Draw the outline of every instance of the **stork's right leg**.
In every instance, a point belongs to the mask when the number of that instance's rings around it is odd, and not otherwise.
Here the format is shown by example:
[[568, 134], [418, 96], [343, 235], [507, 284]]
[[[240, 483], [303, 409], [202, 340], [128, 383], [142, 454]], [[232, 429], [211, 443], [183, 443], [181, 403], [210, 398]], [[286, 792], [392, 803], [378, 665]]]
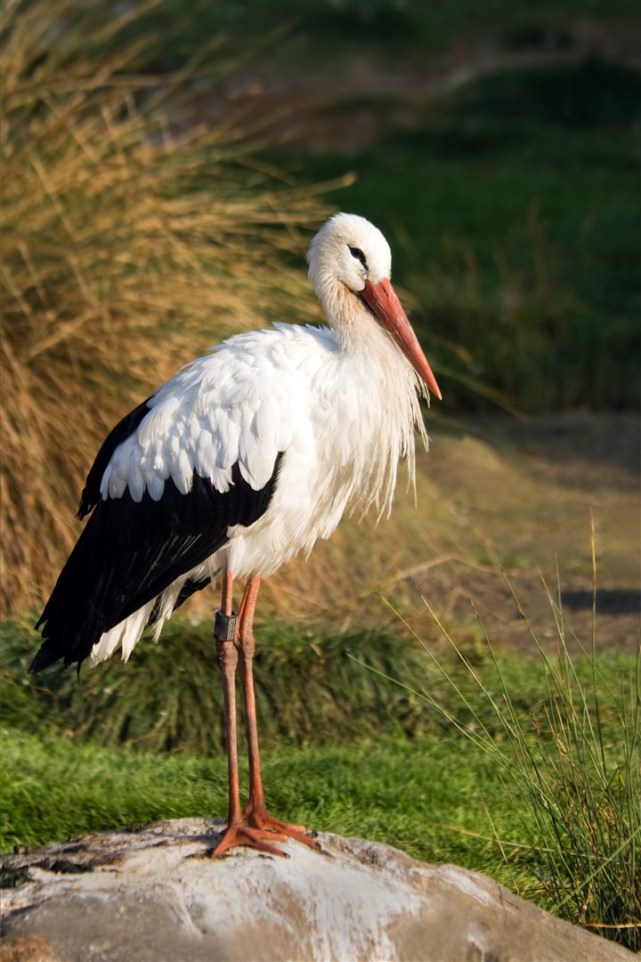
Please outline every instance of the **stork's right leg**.
[[247, 846], [278, 855], [285, 854], [262, 839], [285, 841], [285, 836], [245, 825], [240, 803], [237, 743], [237, 727], [235, 679], [238, 656], [236, 633], [236, 618], [232, 612], [233, 575], [226, 571], [223, 582], [221, 609], [216, 615], [215, 631], [217, 655], [222, 674], [228, 767], [229, 793], [229, 810], [227, 826], [220, 841], [211, 854], [217, 856], [234, 846]]
[[250, 797], [245, 812], [249, 825], [253, 830], [266, 832], [266, 837], [279, 838], [290, 837], [315, 849], [319, 849], [319, 844], [307, 834], [304, 826], [291, 824], [276, 818], [267, 811], [262, 784], [253, 675], [253, 659], [255, 648], [253, 625], [256, 603], [261, 581], [260, 576], [254, 576], [248, 580], [240, 609], [238, 635], [247, 727], [250, 776]]

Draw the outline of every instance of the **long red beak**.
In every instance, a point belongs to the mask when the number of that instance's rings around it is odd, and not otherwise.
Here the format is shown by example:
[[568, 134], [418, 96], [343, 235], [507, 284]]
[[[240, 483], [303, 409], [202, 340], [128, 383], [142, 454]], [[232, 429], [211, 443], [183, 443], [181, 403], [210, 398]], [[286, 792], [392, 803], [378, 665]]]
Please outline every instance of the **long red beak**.
[[385, 278], [375, 284], [366, 279], [364, 289], [360, 292], [360, 296], [384, 327], [390, 334], [428, 388], [441, 401], [442, 395], [433, 373], [398, 297], [389, 280]]

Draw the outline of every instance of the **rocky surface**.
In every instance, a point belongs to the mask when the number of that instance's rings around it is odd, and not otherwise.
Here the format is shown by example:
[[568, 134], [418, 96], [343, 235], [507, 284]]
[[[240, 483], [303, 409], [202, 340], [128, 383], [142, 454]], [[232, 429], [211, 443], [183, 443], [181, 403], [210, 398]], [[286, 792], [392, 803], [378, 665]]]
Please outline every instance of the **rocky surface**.
[[3, 891], [2, 905], [3, 961], [8, 962], [175, 962], [299, 959], [312, 960], [457, 960], [494, 962], [524, 960], [621, 960], [635, 958], [631, 953], [545, 913], [484, 876], [450, 865], [430, 865], [418, 862], [390, 846], [331, 835], [319, 835], [320, 853], [289, 840], [284, 846], [288, 859], [238, 849], [217, 860], [207, 856], [222, 824], [203, 819], [184, 819], [153, 824], [137, 830], [101, 833], [2, 858]]

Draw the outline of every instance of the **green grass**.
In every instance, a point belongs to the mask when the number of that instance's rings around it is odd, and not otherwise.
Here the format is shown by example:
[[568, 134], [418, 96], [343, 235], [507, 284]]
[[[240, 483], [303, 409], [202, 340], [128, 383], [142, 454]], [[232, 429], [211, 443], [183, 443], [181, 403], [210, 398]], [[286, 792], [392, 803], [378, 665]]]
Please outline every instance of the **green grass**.
[[[545, 694], [537, 708], [524, 717], [519, 690], [503, 672], [503, 660], [487, 644], [497, 674], [488, 685], [487, 670], [482, 670], [457, 646], [426, 602], [440, 630], [482, 697], [481, 707], [451, 670], [448, 660], [434, 656], [433, 667], [456, 696], [456, 711], [452, 711], [429, 687], [421, 689], [425, 702], [449, 721], [494, 764], [508, 796], [515, 800], [516, 818], [520, 820], [519, 837], [532, 868], [541, 880], [541, 896], [553, 911], [569, 921], [579, 923], [635, 950], [641, 949], [641, 770], [639, 763], [641, 744], [641, 650], [617, 680], [603, 670], [604, 665], [596, 650], [596, 554], [594, 527], [592, 533], [593, 595], [592, 648], [587, 661], [590, 671], [586, 678], [567, 649], [568, 630], [560, 597], [548, 590], [548, 599], [556, 622], [557, 650], [553, 656], [545, 650], [513, 591], [514, 600], [539, 652], [539, 668], [543, 673]], [[463, 724], [459, 713], [464, 705], [471, 717]], [[525, 806], [526, 817], [519, 816], [521, 806]]]
[[[465, 727], [484, 708], [484, 697], [460, 658], [445, 658], [449, 673], [468, 700], [463, 704], [450, 682], [416, 640], [387, 632], [361, 631], [330, 635], [272, 620], [256, 626], [257, 648], [254, 664], [262, 743], [268, 748], [282, 744], [312, 748], [377, 736], [405, 736], [413, 739], [449, 731], [452, 725], [440, 712], [426, 712], [423, 692], [414, 690], [418, 683]], [[93, 669], [83, 666], [79, 678], [74, 668], [55, 667], [35, 677], [28, 674], [28, 666], [39, 645], [39, 637], [27, 622], [5, 622], [0, 633], [0, 724], [39, 735], [65, 734], [107, 746], [126, 744], [156, 751], [182, 751], [204, 755], [224, 750], [221, 693], [209, 622], [193, 624], [177, 618], [167, 624], [157, 647], [145, 637], [126, 665], [115, 657]], [[545, 666], [534, 660], [505, 655], [499, 672], [489, 649], [471, 634], [464, 656], [478, 668], [489, 690], [505, 683], [525, 723], [546, 702], [547, 686]], [[621, 674], [633, 669], [633, 658], [624, 655], [600, 656], [600, 669], [611, 688]], [[607, 702], [602, 709], [604, 731], [617, 731], [613, 705]], [[592, 669], [590, 658], [576, 661], [577, 677], [588, 684]], [[501, 720], [485, 718], [494, 735], [502, 736]]]
[[[602, 653], [570, 660], [561, 644], [558, 653], [529, 658], [505, 651], [498, 658], [490, 647], [472, 639], [464, 650], [439, 643], [429, 652], [411, 639], [376, 633], [327, 637], [276, 623], [259, 626], [256, 670], [264, 775], [269, 804], [278, 814], [313, 828], [388, 842], [426, 861], [449, 861], [481, 871], [552, 910], [615, 937], [634, 947], [638, 866], [638, 814], [639, 676], [634, 657]], [[113, 661], [86, 673], [78, 685], [73, 671], [29, 680], [25, 669], [35, 645], [32, 630], [15, 622], [4, 626], [2, 674], [2, 846], [41, 844], [75, 834], [152, 820], [193, 815], [226, 816], [227, 788], [217, 673], [210, 651], [210, 625], [195, 626], [177, 621], [155, 650], [143, 643], [126, 666]], [[174, 751], [149, 751], [144, 745], [172, 747]]]
[[[491, 835], [484, 806], [490, 808], [505, 837], [510, 837], [514, 813], [512, 804], [506, 804], [490, 763], [452, 733], [448, 736], [426, 736], [418, 740], [385, 738], [325, 748], [293, 749], [281, 745], [264, 755], [263, 774], [270, 807], [278, 814], [318, 830], [361, 836], [395, 845], [423, 860], [458, 862], [508, 880], [495, 845], [459, 831]], [[227, 805], [226, 761], [221, 753], [210, 759], [180, 755], [162, 755], [125, 748], [109, 749], [90, 743], [78, 744], [63, 736], [40, 738], [13, 730], [3, 735], [2, 796], [2, 849], [18, 844], [38, 845], [74, 834], [107, 829], [158, 819], [197, 816], [225, 817]]]
[[222, 33], [231, 43], [272, 36], [275, 31], [286, 29], [288, 64], [277, 48], [270, 62], [283, 69], [307, 70], [311, 61], [324, 61], [332, 66], [355, 57], [374, 57], [394, 62], [401, 58], [419, 59], [445, 51], [454, 43], [482, 43], [491, 40], [499, 49], [516, 50], [536, 46], [546, 49], [571, 46], [571, 24], [580, 18], [633, 24], [639, 18], [635, 0], [541, 0], [535, 5], [509, 0], [492, 0], [491, 4], [476, 0], [441, 0], [437, 3], [414, 0], [293, 0], [228, 0], [221, 2], [198, 0], [190, 4], [190, 15], [186, 17], [183, 0], [165, 0], [154, 14], [157, 30], [172, 36], [173, 43], [159, 52], [159, 65], [181, 66], [203, 37]]
[[[385, 0], [323, 0], [266, 2], [261, 0], [195, 4], [188, 19], [179, 0], [170, 0], [153, 13], [160, 37], [179, 34], [179, 42], [159, 48], [158, 62], [181, 63], [197, 49], [197, 37], [221, 34], [231, 46], [272, 37], [253, 68], [259, 78], [278, 76], [293, 89], [302, 71], [327, 76], [326, 105], [304, 111], [304, 120], [313, 132], [317, 110], [325, 111], [321, 123], [347, 132], [347, 139], [331, 138], [325, 155], [310, 153], [303, 135], [300, 148], [278, 152], [311, 183], [352, 170], [359, 176], [353, 187], [329, 195], [338, 206], [368, 215], [393, 240], [396, 279], [412, 293], [418, 306], [413, 316], [448, 388], [447, 403], [459, 408], [514, 407], [530, 412], [577, 407], [636, 408], [639, 361], [638, 315], [641, 304], [638, 267], [639, 205], [638, 162], [641, 83], [638, 70], [626, 65], [624, 36], [639, 20], [635, 0], [543, 0], [535, 6], [510, 0], [441, 0], [437, 3]], [[366, 84], [350, 99], [350, 70], [356, 61], [372, 72], [415, 64], [418, 75], [437, 68], [453, 81], [450, 93], [428, 91], [422, 110], [415, 90], [368, 97]], [[371, 147], [359, 148], [350, 142], [349, 126], [358, 127], [359, 112], [366, 112], [376, 132]], [[598, 54], [598, 43], [581, 42], [576, 24], [588, 17], [605, 50], [610, 31], [618, 54]], [[517, 53], [526, 51], [533, 63], [517, 69], [501, 67]], [[483, 53], [492, 50], [496, 68], [486, 76]], [[414, 115], [401, 132], [394, 117], [398, 111]], [[331, 82], [335, 72], [345, 80], [342, 85]], [[457, 69], [470, 74], [462, 82]]]
[[[463, 700], [458, 687], [469, 674], [467, 667], [458, 677], [456, 698], [451, 698], [436, 665], [414, 680], [420, 682], [424, 731], [413, 736], [388, 734], [390, 726], [382, 717], [371, 738], [350, 738], [337, 724], [331, 743], [294, 747], [283, 737], [264, 739], [263, 773], [270, 806], [277, 814], [319, 830], [364, 837], [392, 844], [423, 860], [451, 862], [486, 873], [519, 893], [553, 910], [555, 901], [545, 886], [544, 834], [521, 786], [510, 786], [505, 769], [519, 761], [500, 723], [490, 737], [495, 750], [479, 750], [476, 738], [463, 736], [459, 727], [473, 735], [485, 695], [474, 704], [475, 683], [469, 685]], [[203, 755], [149, 752], [126, 745], [111, 749], [60, 730], [38, 735], [4, 725], [0, 790], [3, 798], [2, 849], [18, 844], [37, 845], [83, 832], [97, 831], [150, 820], [201, 815], [225, 818], [227, 801], [226, 764], [222, 750]], [[535, 745], [533, 714], [541, 715], [545, 683], [536, 661], [525, 663], [517, 656], [503, 656], [500, 663], [515, 711]], [[610, 688], [604, 690], [600, 721], [608, 752], [616, 755], [620, 726]], [[629, 673], [630, 660], [602, 658], [598, 668], [614, 687]], [[353, 689], [349, 686], [337, 695], [348, 709], [352, 707]], [[487, 664], [479, 667], [489, 685], [499, 686], [495, 673], [491, 683]], [[138, 689], [135, 668], [127, 669], [134, 692]], [[439, 708], [426, 709], [424, 699], [427, 691]], [[485, 729], [493, 724], [491, 711], [483, 714]], [[453, 661], [448, 663], [449, 679], [459, 669]], [[290, 679], [290, 691], [302, 684]], [[248, 783], [243, 760], [243, 785]], [[365, 680], [373, 673], [362, 669]]]
[[499, 72], [476, 81], [437, 107], [427, 109], [412, 131], [383, 133], [375, 145], [347, 156], [295, 154], [291, 159], [312, 180], [351, 170], [358, 174], [355, 184], [330, 196], [340, 207], [367, 215], [395, 240], [395, 279], [410, 291], [417, 304], [413, 317], [438, 371], [460, 383], [448, 391], [448, 405], [484, 407], [484, 390], [530, 412], [580, 406], [614, 408], [636, 406], [639, 375], [638, 311], [641, 304], [638, 267], [639, 206], [638, 141], [640, 74], [632, 69], [595, 60], [581, 62]]
[[[26, 672], [40, 639], [28, 625], [12, 621], [4, 625], [0, 677], [5, 696], [0, 703], [0, 721], [37, 733], [72, 731], [78, 738], [89, 738], [106, 745], [126, 743], [155, 750], [182, 750], [198, 753], [223, 751], [222, 698], [210, 622], [194, 625], [179, 619], [167, 625], [157, 647], [146, 637], [127, 665], [115, 658], [91, 671], [84, 666], [78, 679], [74, 670], [59, 667], [35, 678]], [[262, 735], [265, 745], [283, 739], [294, 745], [323, 745], [338, 739], [354, 739], [375, 732], [419, 734], [426, 722], [419, 699], [380, 679], [382, 675], [362, 670], [363, 659], [384, 674], [392, 672], [407, 683], [420, 671], [425, 657], [415, 644], [408, 645], [389, 634], [366, 632], [324, 637], [315, 632], [272, 621], [257, 627], [258, 646], [254, 664]]]

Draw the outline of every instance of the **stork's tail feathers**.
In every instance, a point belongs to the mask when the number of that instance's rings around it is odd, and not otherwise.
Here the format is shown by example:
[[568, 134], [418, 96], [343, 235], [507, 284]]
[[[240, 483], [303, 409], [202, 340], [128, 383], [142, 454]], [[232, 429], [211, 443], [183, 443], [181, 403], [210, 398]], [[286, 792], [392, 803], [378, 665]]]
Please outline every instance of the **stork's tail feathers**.
[[76, 644], [68, 645], [69, 635], [64, 632], [54, 632], [51, 623], [40, 620], [35, 628], [43, 627], [44, 642], [32, 662], [29, 669], [31, 673], [37, 673], [62, 659], [65, 666], [75, 661], [78, 666], [87, 658], [92, 666], [105, 660], [121, 647], [123, 660], [126, 661], [140, 638], [150, 618], [150, 613], [154, 605], [153, 600], [110, 629], [98, 635], [83, 634], [82, 640], [76, 639]]
[[37, 673], [62, 659], [65, 666], [75, 661], [78, 666], [87, 658], [91, 667], [105, 660], [121, 648], [123, 661], [127, 661], [147, 626], [154, 626], [154, 634], [157, 641], [165, 621], [195, 592], [207, 586], [212, 579], [209, 575], [200, 575], [179, 579], [166, 590], [112, 627], [100, 632], [98, 628], [88, 629], [91, 620], [87, 619], [87, 630], [82, 631], [82, 637], [73, 635], [74, 623], [70, 620], [64, 623], [62, 619], [63, 607], [54, 594], [35, 627], [42, 628], [44, 641], [29, 667], [30, 672]]

